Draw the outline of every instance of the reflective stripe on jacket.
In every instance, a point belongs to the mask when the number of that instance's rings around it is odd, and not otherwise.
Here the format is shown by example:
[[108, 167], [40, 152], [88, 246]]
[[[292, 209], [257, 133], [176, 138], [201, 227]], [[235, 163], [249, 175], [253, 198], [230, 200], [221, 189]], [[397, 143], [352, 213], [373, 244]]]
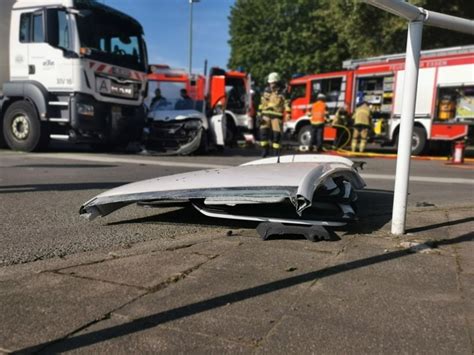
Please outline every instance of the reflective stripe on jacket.
[[319, 100], [314, 103], [312, 107], [311, 118], [311, 124], [316, 125], [324, 124], [325, 122], [326, 107], [326, 103], [321, 100]]
[[369, 107], [364, 104], [359, 107], [356, 110], [354, 114], [354, 124], [357, 125], [363, 125], [370, 126], [371, 124], [371, 113]]
[[277, 117], [282, 118], [284, 113], [287, 109], [288, 105], [287, 106], [286, 100], [283, 94], [279, 91], [268, 91], [266, 90], [262, 96], [262, 100], [260, 106], [261, 114], [265, 116]]

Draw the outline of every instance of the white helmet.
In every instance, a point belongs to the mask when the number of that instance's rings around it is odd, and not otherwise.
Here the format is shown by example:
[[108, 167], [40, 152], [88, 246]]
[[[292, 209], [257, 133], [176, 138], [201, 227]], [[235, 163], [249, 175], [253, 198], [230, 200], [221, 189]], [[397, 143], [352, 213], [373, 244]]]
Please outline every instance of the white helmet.
[[268, 79], [268, 83], [275, 83], [280, 81], [280, 76], [277, 72], [273, 72], [269, 74]]
[[326, 99], [326, 96], [324, 94], [320, 93], [317, 95], [317, 99], [324, 99], [322, 100]]

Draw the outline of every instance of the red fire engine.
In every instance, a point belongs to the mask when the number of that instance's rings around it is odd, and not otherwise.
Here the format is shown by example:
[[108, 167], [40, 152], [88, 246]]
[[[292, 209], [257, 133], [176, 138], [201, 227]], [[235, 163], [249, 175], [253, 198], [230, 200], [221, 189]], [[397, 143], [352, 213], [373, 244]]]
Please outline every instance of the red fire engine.
[[[326, 94], [328, 110], [331, 116], [344, 102], [352, 113], [358, 101], [364, 100], [369, 103], [373, 114], [374, 140], [385, 145], [396, 144], [398, 137], [403, 92], [404, 68], [404, 54], [396, 54], [357, 60], [348, 60], [343, 63], [344, 71], [309, 75], [293, 79], [290, 83], [291, 105], [292, 110], [291, 119], [285, 122], [285, 132], [297, 137], [300, 145], [309, 145], [311, 132], [307, 114], [318, 93]], [[474, 125], [474, 45], [424, 51], [421, 56], [416, 103], [415, 122], [412, 147], [413, 154], [420, 154], [427, 149], [430, 142], [446, 143], [472, 136]], [[325, 130], [325, 140], [334, 140], [336, 130], [328, 125]]]
[[250, 90], [251, 79], [249, 74], [236, 71], [228, 71], [215, 67], [211, 68], [207, 79], [201, 75], [192, 75], [181, 69], [173, 69], [166, 65], [157, 65], [150, 65], [151, 72], [148, 76], [149, 87], [148, 96], [145, 102], [149, 104], [154, 95], [154, 91], [157, 87], [161, 88], [162, 95], [168, 98], [179, 96], [179, 90], [183, 88], [187, 89], [189, 95], [196, 103], [196, 109], [200, 111], [205, 111], [210, 116], [225, 113], [226, 119], [226, 144], [234, 143], [240, 135], [252, 132], [254, 125], [254, 114], [252, 114], [252, 98]]
[[181, 69], [173, 69], [166, 65], [157, 65], [150, 65], [151, 74], [148, 74], [148, 84], [149, 86], [147, 98], [145, 102], [148, 106], [153, 98], [156, 88], [160, 88], [161, 94], [165, 97], [170, 98], [179, 97], [180, 89], [186, 89], [190, 97], [195, 101], [197, 106], [201, 106], [199, 110], [202, 110], [203, 100], [204, 102], [205, 77], [201, 75], [192, 75]]

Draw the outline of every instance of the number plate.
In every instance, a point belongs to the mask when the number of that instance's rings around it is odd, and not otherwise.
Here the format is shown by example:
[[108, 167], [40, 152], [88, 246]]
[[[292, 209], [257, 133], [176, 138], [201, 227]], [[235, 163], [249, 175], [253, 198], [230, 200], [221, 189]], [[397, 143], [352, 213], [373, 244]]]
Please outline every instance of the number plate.
[[129, 98], [134, 98], [135, 96], [134, 89], [133, 85], [122, 85], [115, 83], [109, 79], [101, 78], [97, 78], [96, 84], [97, 90], [101, 93], [122, 97]]

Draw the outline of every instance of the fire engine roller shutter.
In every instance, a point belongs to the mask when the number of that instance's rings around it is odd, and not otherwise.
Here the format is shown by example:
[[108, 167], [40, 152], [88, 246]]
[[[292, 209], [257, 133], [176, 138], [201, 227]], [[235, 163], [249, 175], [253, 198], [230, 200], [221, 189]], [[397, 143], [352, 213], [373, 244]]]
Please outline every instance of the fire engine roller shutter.
[[[431, 113], [433, 101], [433, 90], [435, 83], [435, 76], [436, 68], [425, 68], [419, 70], [415, 115], [417, 117], [426, 117], [431, 116]], [[400, 116], [401, 112], [403, 96], [404, 78], [405, 70], [397, 72], [394, 116]]]

